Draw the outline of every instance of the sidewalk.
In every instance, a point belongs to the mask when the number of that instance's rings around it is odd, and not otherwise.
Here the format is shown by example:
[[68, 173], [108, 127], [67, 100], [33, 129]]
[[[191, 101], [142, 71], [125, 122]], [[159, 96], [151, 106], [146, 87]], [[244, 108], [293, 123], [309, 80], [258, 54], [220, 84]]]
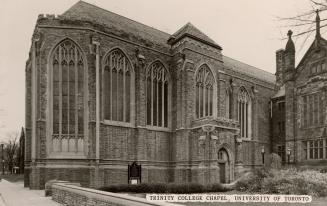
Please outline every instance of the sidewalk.
[[0, 206], [60, 206], [60, 204], [55, 202], [51, 200], [51, 197], [45, 197], [44, 194], [44, 190], [32, 190], [23, 187], [23, 183], [22, 182], [14, 183], [9, 182], [3, 179], [2, 179], [0, 183]]

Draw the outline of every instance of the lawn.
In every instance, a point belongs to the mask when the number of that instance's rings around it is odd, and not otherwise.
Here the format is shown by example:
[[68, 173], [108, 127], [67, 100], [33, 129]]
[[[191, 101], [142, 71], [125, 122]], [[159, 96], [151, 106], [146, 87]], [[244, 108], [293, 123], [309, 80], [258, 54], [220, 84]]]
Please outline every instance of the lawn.
[[3, 179], [4, 179], [10, 182], [23, 182], [24, 180], [24, 174], [6, 174], [4, 175], [0, 175], [0, 178]]

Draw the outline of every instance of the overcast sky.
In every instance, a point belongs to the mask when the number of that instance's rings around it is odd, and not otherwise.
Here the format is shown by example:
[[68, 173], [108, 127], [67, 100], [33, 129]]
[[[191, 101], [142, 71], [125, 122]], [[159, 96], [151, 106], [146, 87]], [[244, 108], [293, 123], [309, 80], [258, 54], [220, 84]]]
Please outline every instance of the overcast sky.
[[[210, 37], [223, 48], [223, 54], [270, 72], [275, 73], [275, 51], [284, 47], [286, 42], [280, 39], [286, 36], [287, 28], [280, 28], [281, 23], [276, 20], [275, 16], [284, 17], [293, 16], [313, 8], [308, 0], [200, 0], [85, 0], [90, 3], [161, 30], [172, 34], [189, 21]], [[8, 132], [17, 131], [25, 124], [24, 116], [25, 108], [25, 65], [31, 43], [31, 38], [38, 14], [61, 14], [72, 6], [78, 0], [0, 0], [0, 38], [1, 42], [0, 51], [0, 140], [5, 137]], [[296, 42], [298, 55], [297, 62], [312, 41], [310, 38], [302, 48], [303, 39]]]

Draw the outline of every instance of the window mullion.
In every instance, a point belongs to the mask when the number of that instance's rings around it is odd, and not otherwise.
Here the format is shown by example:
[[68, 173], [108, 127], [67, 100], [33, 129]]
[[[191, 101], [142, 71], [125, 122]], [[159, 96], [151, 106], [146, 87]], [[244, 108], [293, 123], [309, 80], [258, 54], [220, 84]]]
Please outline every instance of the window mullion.
[[110, 80], [110, 89], [109, 87], [110, 93], [110, 109], [109, 107], [110, 111], [110, 120], [113, 120], [113, 114], [112, 116], [113, 110], [112, 112], [113, 108], [113, 104], [112, 95], [113, 91], [112, 86], [113, 88], [112, 73], [112, 55], [110, 55], [109, 60], [109, 64]]
[[163, 70], [162, 77], [161, 76], [162, 82], [162, 84], [160, 90], [161, 88], [161, 94], [162, 96], [161, 100], [161, 104], [162, 120], [162, 126], [165, 126], [165, 116], [164, 118], [165, 110], [165, 101], [164, 94], [165, 78], [164, 79], [165, 75], [165, 70]]
[[198, 112], [199, 110], [198, 114], [198, 118], [199, 118], [203, 117], [201, 115], [201, 106], [202, 102], [201, 104], [202, 98], [201, 100], [202, 85], [201, 84], [203, 83], [199, 82], [201, 83], [198, 83], [199, 92], [198, 93]]
[[153, 100], [154, 96], [153, 98], [154, 94], [153, 87], [154, 82], [153, 75], [154, 70], [153, 67], [149, 69], [151, 69], [150, 76], [151, 74], [151, 125], [153, 125], [153, 109], [154, 105]]
[[241, 117], [242, 127], [241, 125], [242, 130], [241, 128], [242, 133], [242, 137], [244, 137], [244, 103], [242, 100], [241, 105]]
[[202, 90], [203, 90], [202, 94], [203, 108], [202, 106], [203, 112], [203, 117], [205, 117], [205, 100], [206, 102], [205, 93], [206, 92], [205, 89], [206, 91], [205, 81], [204, 79]]
[[78, 150], [78, 118], [78, 61], [77, 48], [75, 48], [75, 60], [74, 65], [75, 77], [74, 81], [75, 80], [74, 84], [75, 86], [75, 91], [74, 95], [75, 99], [75, 117], [75, 147], [77, 152]]
[[122, 93], [123, 97], [123, 102], [122, 100], [123, 108], [123, 121], [124, 123], [126, 121], [125, 112], [126, 114], [125, 109], [126, 111], [125, 104], [125, 97], [126, 91], [124, 90], [126, 90], [125, 86], [126, 86], [125, 82], [126, 70], [126, 66], [125, 57], [123, 57], [123, 69], [122, 67], [123, 71], [123, 95]]
[[61, 46], [59, 46], [59, 77], [59, 134], [60, 144], [59, 149], [61, 153], [62, 150], [62, 61]]
[[[70, 79], [69, 75], [70, 71], [70, 66], [69, 66], [70, 64], [68, 60], [67, 62], [67, 69], [66, 67], [67, 73], [67, 77], [66, 81], [67, 80], [66, 84], [67, 84], [67, 111], [66, 110], [67, 114], [67, 128], [68, 138], [70, 138]], [[68, 148], [69, 150], [69, 146], [68, 144]]]
[[156, 118], [156, 122], [157, 126], [161, 126], [159, 124], [159, 117], [158, 113], [160, 112], [159, 109], [159, 82], [158, 78], [159, 70], [156, 77], [156, 106], [157, 110], [156, 108], [157, 113]]
[[245, 124], [246, 132], [245, 130], [246, 134], [246, 137], [249, 137], [248, 129], [249, 125], [248, 126], [249, 122], [248, 119], [249, 121], [248, 117], [249, 119], [248, 112], [248, 104], [246, 101], [245, 105], [245, 109], [246, 113], [245, 118], [246, 123]]
[[116, 114], [116, 119], [114, 120], [119, 121], [119, 78], [120, 74], [118, 73], [120, 73], [119, 68], [119, 60], [117, 60], [116, 63], [115, 68], [116, 66], [116, 86], [115, 90], [116, 94], [115, 100], [116, 98], [116, 106], [115, 110]]

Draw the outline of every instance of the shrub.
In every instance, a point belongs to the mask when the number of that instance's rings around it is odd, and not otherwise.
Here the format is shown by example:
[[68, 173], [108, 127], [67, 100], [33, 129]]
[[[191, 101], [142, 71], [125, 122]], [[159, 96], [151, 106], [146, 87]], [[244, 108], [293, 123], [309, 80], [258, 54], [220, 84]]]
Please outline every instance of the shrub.
[[223, 184], [217, 183], [212, 183], [214, 184], [207, 185], [206, 188], [206, 192], [224, 192], [230, 190], [222, 185]]
[[193, 193], [214, 192], [221, 192], [229, 190], [221, 185], [222, 184], [216, 183], [205, 186], [201, 184], [195, 183], [181, 183], [183, 184], [171, 183], [167, 184], [163, 183], [143, 183], [141, 184], [134, 185], [124, 184], [113, 185], [109, 186], [100, 188], [98, 189], [100, 190], [117, 193], [121, 192], [142, 193], [174, 193], [178, 194], [187, 193]]
[[236, 186], [236, 190], [246, 192], [251, 192], [279, 194], [292, 194], [320, 196], [327, 196], [327, 174], [322, 173], [318, 171], [311, 170], [307, 170], [301, 171], [294, 169], [289, 169], [285, 170], [274, 170], [270, 171], [262, 170], [256, 170], [247, 178], [237, 182]]

